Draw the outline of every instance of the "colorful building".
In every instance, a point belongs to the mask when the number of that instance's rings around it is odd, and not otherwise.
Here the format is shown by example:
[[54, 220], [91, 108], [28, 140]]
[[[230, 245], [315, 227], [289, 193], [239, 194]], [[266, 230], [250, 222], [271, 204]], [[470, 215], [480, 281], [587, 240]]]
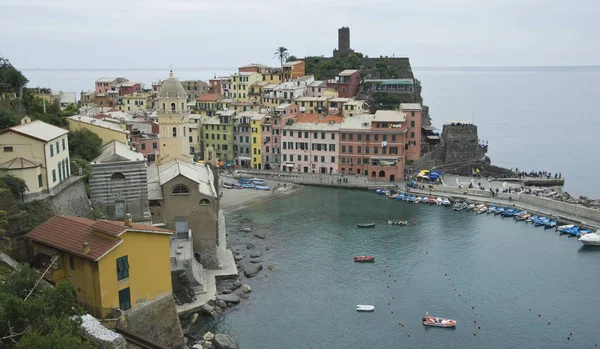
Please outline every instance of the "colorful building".
[[272, 150], [273, 160], [270, 167], [277, 169], [279, 169], [282, 163], [281, 160], [281, 142], [282, 144], [283, 127], [287, 124], [288, 120], [294, 117], [299, 113], [297, 104], [281, 104], [273, 109], [271, 120], [271, 130], [272, 136], [270, 144]]
[[313, 97], [321, 97], [325, 95], [326, 94], [324, 94], [327, 88], [327, 82], [325, 81], [319, 80], [315, 80], [307, 86], [306, 95], [306, 96]]
[[196, 100], [199, 97], [205, 94], [209, 93], [209, 88], [206, 82], [199, 80], [184, 80], [180, 82], [187, 94], [187, 100], [188, 102]]
[[422, 112], [423, 112], [421, 104], [417, 103], [402, 103], [400, 106], [400, 111], [405, 113], [406, 119], [407, 127], [406, 143], [405, 147], [407, 160], [417, 160], [421, 157], [422, 119]]
[[249, 99], [250, 86], [259, 81], [262, 81], [262, 75], [258, 73], [254, 72], [240, 72], [232, 74], [231, 79], [231, 92], [230, 96], [235, 100], [243, 102], [248, 102], [250, 98]]
[[83, 115], [76, 115], [67, 118], [69, 131], [75, 131], [83, 129], [86, 129], [98, 135], [102, 140], [103, 144], [115, 140], [127, 144], [128, 142], [129, 131], [125, 130], [125, 125], [121, 126], [115, 123]]
[[273, 84], [277, 85], [281, 82], [280, 77], [281, 72], [281, 68], [269, 68], [264, 72], [262, 72], [262, 80], [267, 82], [269, 84]]
[[344, 103], [343, 102], [342, 111], [342, 115], [345, 117], [351, 117], [357, 115], [363, 114], [365, 112], [364, 109], [364, 101], [363, 101], [351, 99], [350, 100]]
[[252, 158], [251, 163], [251, 167], [255, 169], [262, 169], [262, 128], [263, 120], [266, 116], [265, 114], [257, 113], [253, 112], [250, 119], [250, 123], [251, 155]]
[[250, 72], [263, 73], [270, 69], [268, 66], [261, 64], [255, 63], [251, 63], [238, 68], [238, 72]]
[[269, 170], [274, 169], [280, 169], [274, 166], [274, 159], [275, 161], [274, 152], [275, 150], [272, 145], [273, 132], [274, 132], [271, 121], [272, 121], [272, 116], [266, 115], [263, 119], [261, 127], [261, 143], [262, 165], [263, 169]]
[[203, 142], [205, 148], [212, 147], [215, 151], [216, 158], [223, 162], [227, 162], [234, 163], [235, 159], [234, 153], [233, 122], [236, 112], [232, 110], [228, 110], [226, 111], [218, 111], [216, 116], [208, 119], [206, 121], [203, 125], [204, 131], [204, 137]]
[[413, 79], [363, 79], [362, 84], [361, 90], [364, 92], [392, 93], [396, 93], [400, 94], [405, 93], [412, 93], [414, 89], [414, 83]]
[[118, 91], [120, 96], [124, 96], [135, 93], [138, 93], [142, 91], [142, 87], [141, 83], [132, 81], [128, 81], [124, 82], [113, 85], [114, 87], [118, 87]]
[[251, 136], [250, 127], [250, 120], [253, 115], [253, 112], [243, 112], [234, 116], [234, 136], [233, 134], [234, 142], [234, 156], [236, 165], [248, 168], [251, 162], [251, 147], [250, 134]]
[[338, 116], [325, 116], [318, 114], [299, 114], [293, 120], [295, 121], [290, 125], [283, 126], [282, 147], [281, 152], [282, 156], [281, 171], [288, 171], [310, 173], [326, 173], [331, 174], [338, 173], [338, 163], [339, 131], [343, 118]]
[[327, 114], [327, 101], [331, 98], [327, 96], [319, 97], [314, 97], [302, 96], [304, 97], [299, 97], [295, 99], [295, 103], [299, 106], [300, 113], [315, 114]]
[[139, 110], [144, 111], [151, 110], [153, 106], [153, 102], [152, 93], [148, 92], [138, 92], [125, 95], [121, 98], [121, 104], [118, 105], [118, 109], [121, 111], [137, 111]]
[[221, 97], [221, 94], [212, 93], [210, 94], [206, 94], [199, 96], [196, 100], [196, 106], [199, 110], [202, 115], [212, 116], [216, 115], [216, 111], [219, 110], [217, 103]]
[[292, 61], [283, 63], [280, 75], [280, 82], [286, 82], [292, 80], [299, 77], [305, 76], [305, 61]]
[[128, 80], [124, 78], [120, 77], [118, 78], [108, 77], [104, 77], [97, 80], [96, 79], [95, 86], [95, 91], [97, 94], [101, 93], [105, 93], [116, 88], [115, 86], [121, 83], [127, 82]]
[[360, 80], [360, 74], [359, 70], [344, 70], [333, 80], [327, 82], [327, 87], [339, 93], [339, 97], [352, 98], [357, 94], [359, 90]]
[[54, 285], [69, 280], [74, 286], [78, 303], [94, 316], [100, 318], [106, 318], [112, 314], [112, 307], [125, 311], [136, 308], [157, 298], [172, 293], [170, 265], [170, 238], [173, 232], [148, 225], [131, 223], [129, 219], [124, 221], [91, 220], [86, 218], [59, 216], [55, 216], [25, 235], [32, 241], [36, 267], [46, 272], [43, 277]]
[[23, 117], [20, 124], [0, 131], [0, 168], [24, 180], [28, 189], [24, 194], [24, 198], [35, 198], [44, 193], [52, 193], [59, 189], [59, 185], [71, 176], [67, 130], [39, 121], [32, 121], [27, 117]]

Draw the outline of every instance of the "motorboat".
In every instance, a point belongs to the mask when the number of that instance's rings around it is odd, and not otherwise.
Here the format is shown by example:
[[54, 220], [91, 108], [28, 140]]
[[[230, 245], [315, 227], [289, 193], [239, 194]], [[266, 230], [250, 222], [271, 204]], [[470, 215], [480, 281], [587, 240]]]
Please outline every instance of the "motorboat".
[[562, 231], [564, 229], [568, 229], [574, 227], [574, 225], [563, 225], [555, 227], [555, 230], [558, 231]]
[[232, 183], [230, 182], [223, 182], [222, 187], [228, 189], [232, 189], [233, 187]]
[[496, 206], [495, 205], [491, 205], [487, 208], [487, 212], [488, 214], [491, 213], [495, 213], [496, 210]]
[[260, 190], [262, 190], [269, 191], [271, 188], [267, 186], [261, 185], [257, 185], [256, 184], [255, 189]]
[[431, 205], [436, 204], [436, 198], [434, 197], [430, 197], [429, 200], [428, 204], [429, 203]]
[[505, 210], [504, 207], [497, 207], [494, 213], [494, 214], [498, 215], [499, 214], [503, 214], [504, 210]]
[[508, 208], [507, 210], [506, 208], [502, 214], [503, 217], [514, 217], [518, 211], [513, 208]]
[[385, 190], [384, 189], [382, 193], [384, 193], [382, 194], [389, 197], [391, 194], [390, 190], [386, 189]]
[[466, 210], [473, 210], [475, 208], [475, 204], [469, 204], [466, 208]]
[[376, 188], [376, 190], [375, 190], [378, 195], [382, 195], [383, 193], [383, 189], [381, 188]]
[[445, 198], [444, 198], [442, 202], [442, 205], [445, 206], [450, 206], [451, 203], [449, 199]]
[[423, 197], [421, 202], [424, 203], [429, 203], [429, 197], [427, 196], [425, 197]]
[[372, 305], [357, 305], [356, 308], [357, 311], [362, 312], [370, 312], [374, 311], [374, 308], [376, 308]]
[[360, 228], [371, 228], [375, 227], [376, 223], [359, 223], [356, 225]]
[[396, 199], [396, 198], [398, 194], [396, 193], [394, 194], [389, 195], [389, 198], [392, 199]]
[[403, 193], [401, 193], [397, 195], [396, 198], [397, 201], [400, 201], [405, 199], [405, 194]]
[[440, 206], [443, 205], [444, 199], [443, 199], [440, 197], [439, 197], [435, 200], [436, 204], [436, 205]]
[[453, 210], [460, 211], [464, 210], [468, 205], [466, 202], [456, 202], [453, 206]]
[[413, 203], [418, 203], [422, 202], [422, 197], [415, 197], [417, 198], [413, 199]]
[[439, 327], [452, 328], [456, 326], [456, 321], [451, 319], [436, 317], [428, 315], [424, 315], [422, 319], [422, 323], [424, 326]]
[[485, 205], [475, 209], [477, 215], [478, 214], [482, 214], [487, 212], [487, 208]]
[[513, 217], [516, 221], [519, 217], [524, 216], [528, 214], [528, 211], [523, 210], [521, 211], [516, 212], [516, 213]]
[[238, 182], [234, 182], [233, 184], [232, 182], [232, 188], [235, 189], [243, 189], [242, 185]]
[[536, 220], [536, 218], [537, 220], [539, 216], [537, 215], [533, 215], [526, 219], [526, 222], [532, 222]]
[[535, 220], [534, 221], [534, 225], [537, 226], [541, 226], [546, 224], [550, 219], [546, 217], [539, 217]]
[[543, 228], [548, 229], [556, 227], [557, 223], [556, 220], [551, 220], [547, 221], [544, 225], [545, 227]]
[[519, 221], [523, 221], [529, 219], [531, 216], [531, 214], [527, 213], [526, 214], [515, 216], [515, 220]]
[[354, 262], [373, 262], [375, 261], [375, 257], [373, 256], [366, 256], [362, 255], [364, 256], [355, 256], [354, 258]]
[[395, 220], [387, 220], [387, 224], [390, 225], [407, 225], [408, 222], [407, 221]]
[[583, 245], [596, 246], [600, 246], [600, 236], [599, 231], [597, 231], [593, 233], [589, 233], [581, 236], [578, 240], [582, 242]]
[[487, 206], [484, 204], [479, 204], [475, 206], [475, 209], [480, 210], [478, 209], [482, 209], [480, 208]]
[[247, 188], [251, 189], [255, 188], [255, 185], [251, 183], [241, 183], [241, 185], [243, 188]]

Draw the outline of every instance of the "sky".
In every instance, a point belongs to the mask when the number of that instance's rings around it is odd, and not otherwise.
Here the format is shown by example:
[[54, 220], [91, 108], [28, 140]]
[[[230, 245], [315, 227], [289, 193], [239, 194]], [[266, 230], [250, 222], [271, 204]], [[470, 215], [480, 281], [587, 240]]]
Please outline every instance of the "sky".
[[449, 66], [533, 66], [600, 65], [600, 47], [597, 36], [600, 31], [600, 0], [335, 0], [80, 0], [0, 0], [0, 56], [6, 56], [19, 69], [161, 69], [165, 68], [186, 69], [202, 68], [227, 70], [248, 63], [278, 64], [272, 56], [277, 47], [284, 46], [294, 56], [317, 55], [330, 56], [337, 43], [337, 29], [343, 26], [350, 27], [351, 48], [372, 57], [385, 56], [410, 57], [412, 67]]

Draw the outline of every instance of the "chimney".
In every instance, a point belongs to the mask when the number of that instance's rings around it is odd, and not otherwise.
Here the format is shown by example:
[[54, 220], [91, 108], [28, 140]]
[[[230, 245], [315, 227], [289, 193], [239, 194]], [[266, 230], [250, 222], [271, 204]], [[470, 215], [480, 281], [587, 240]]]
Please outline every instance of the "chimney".
[[88, 255], [91, 251], [91, 249], [88, 242], [84, 242], [86, 243], [83, 243], [83, 247], [82, 251], [84, 255]]
[[124, 225], [128, 227], [131, 227], [132, 226], [131, 221], [131, 214], [127, 213], [125, 216], [124, 221]]

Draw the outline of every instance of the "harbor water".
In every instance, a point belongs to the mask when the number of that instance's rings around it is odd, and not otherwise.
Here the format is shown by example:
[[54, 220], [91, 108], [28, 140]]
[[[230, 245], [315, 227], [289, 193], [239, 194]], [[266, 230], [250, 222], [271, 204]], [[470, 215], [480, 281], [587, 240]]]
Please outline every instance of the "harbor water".
[[[456, 212], [449, 208], [395, 201], [371, 192], [316, 188], [305, 188], [298, 193], [265, 202], [258, 202], [227, 215], [230, 246], [246, 256], [243, 262], [249, 261], [245, 240], [253, 237], [237, 231], [239, 227], [251, 224], [253, 231], [266, 234], [266, 240], [254, 239], [254, 251], [261, 249], [264, 268], [255, 278], [242, 280], [253, 288], [249, 299], [213, 320], [204, 319], [191, 330], [199, 335], [207, 331], [232, 334], [242, 349], [265, 348], [416, 348], [435, 347], [458, 348], [588, 348], [600, 343], [597, 327], [598, 320], [597, 291], [600, 280], [597, 266], [600, 262], [600, 250], [583, 246], [574, 238], [508, 218], [470, 212]], [[452, 318], [458, 321], [457, 329], [425, 328], [420, 319], [427, 312], [432, 315]], [[381, 215], [393, 220], [409, 220], [408, 226], [390, 226], [378, 223]], [[374, 255], [375, 263], [352, 263], [355, 255]], [[355, 312], [356, 304], [370, 304], [376, 306], [373, 313]], [[358, 229], [356, 223], [378, 221], [376, 228]], [[273, 271], [267, 270], [267, 265], [276, 265]], [[247, 217], [251, 223], [239, 223]]]

